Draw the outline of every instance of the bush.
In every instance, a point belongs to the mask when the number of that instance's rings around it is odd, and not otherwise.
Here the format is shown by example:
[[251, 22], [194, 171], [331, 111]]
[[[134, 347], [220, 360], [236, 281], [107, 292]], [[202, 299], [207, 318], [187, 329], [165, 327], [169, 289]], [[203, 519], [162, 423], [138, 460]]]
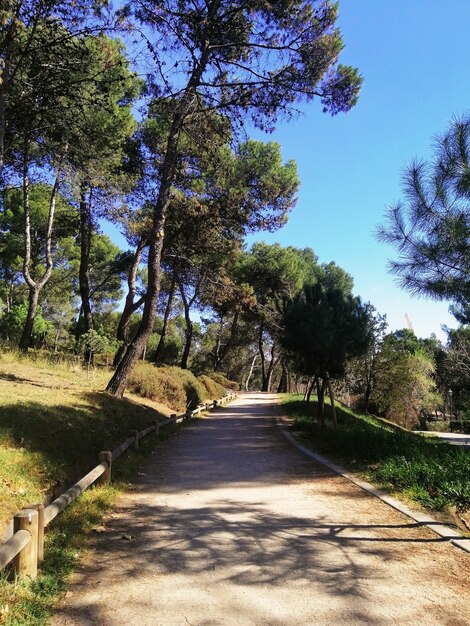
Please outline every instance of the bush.
[[139, 362], [132, 371], [130, 375], [127, 387], [129, 391], [163, 404], [178, 412], [186, 410], [187, 400], [186, 392], [181, 378], [174, 375], [171, 371], [172, 368], [158, 368], [147, 362]]
[[212, 372], [207, 375], [217, 383], [226, 389], [229, 389], [233, 391], [239, 391], [240, 387], [239, 383], [235, 381], [231, 381], [222, 374], [218, 372]]
[[450, 423], [450, 431], [452, 432], [456, 432], [466, 434], [470, 434], [470, 421], [466, 420], [462, 421], [458, 420], [451, 420]]
[[205, 387], [196, 377], [191, 371], [182, 369], [177, 367], [163, 367], [162, 370], [169, 373], [174, 378], [181, 381], [186, 395], [186, 408], [191, 410], [194, 409], [208, 398], [208, 395]]
[[219, 384], [212, 378], [206, 375], [198, 376], [198, 379], [204, 386], [207, 392], [209, 398], [213, 400], [220, 399], [226, 395], [226, 388]]

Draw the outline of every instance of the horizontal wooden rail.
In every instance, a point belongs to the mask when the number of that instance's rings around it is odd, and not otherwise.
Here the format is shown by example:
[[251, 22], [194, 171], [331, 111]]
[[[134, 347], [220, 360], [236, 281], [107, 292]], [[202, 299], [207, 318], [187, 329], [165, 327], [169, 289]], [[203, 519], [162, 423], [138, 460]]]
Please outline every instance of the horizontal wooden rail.
[[130, 437], [127, 439], [114, 450], [112, 452], [112, 459], [113, 461], [119, 457], [123, 452], [133, 445], [135, 441], [135, 437]]
[[139, 432], [139, 438], [144, 437], [149, 434], [155, 430], [156, 430], [156, 426], [154, 425], [152, 425]]
[[4, 543], [0, 547], [0, 570], [4, 568], [30, 543], [32, 535], [27, 529], [18, 531]]
[[[32, 578], [36, 576], [38, 560], [42, 562], [44, 534], [44, 530], [55, 517], [90, 486], [101, 477], [101, 481], [109, 482], [111, 478], [111, 470], [112, 462], [131, 446], [138, 447], [139, 439], [154, 431], [158, 434], [161, 427], [171, 424], [177, 424], [202, 412], [223, 404], [233, 399], [237, 395], [231, 391], [226, 397], [199, 406], [180, 415], [173, 414], [168, 418], [154, 423], [141, 431], [133, 431], [133, 435], [127, 439], [111, 452], [105, 451], [100, 453], [100, 464], [95, 467], [80, 480], [46, 507], [42, 505], [30, 505], [15, 515], [16, 530], [12, 536], [0, 546], [0, 570], [4, 569], [7, 565], [13, 561], [13, 570], [20, 578], [27, 576]], [[21, 527], [23, 525], [30, 525], [34, 522], [31, 531]]]
[[79, 481], [55, 500], [48, 506], [44, 510], [44, 525], [46, 526], [69, 504], [74, 500], [94, 482], [107, 470], [108, 466], [107, 462], [104, 462], [98, 465]]

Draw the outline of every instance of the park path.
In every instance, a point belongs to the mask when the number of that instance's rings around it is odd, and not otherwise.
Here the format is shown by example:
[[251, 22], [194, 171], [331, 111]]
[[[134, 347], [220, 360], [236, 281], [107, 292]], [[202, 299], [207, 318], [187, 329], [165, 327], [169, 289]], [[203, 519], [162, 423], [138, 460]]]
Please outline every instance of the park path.
[[73, 577], [64, 601], [56, 608], [53, 625], [221, 626], [242, 625], [302, 626], [315, 625], [424, 625], [457, 626], [470, 625], [470, 555], [450, 545], [343, 478], [331, 473], [302, 455], [283, 436], [273, 422], [276, 398], [265, 394], [244, 394], [230, 405], [186, 426], [179, 434], [160, 444], [143, 470], [135, 490], [122, 498], [117, 509], [105, 520], [103, 532], [97, 533], [80, 572]]

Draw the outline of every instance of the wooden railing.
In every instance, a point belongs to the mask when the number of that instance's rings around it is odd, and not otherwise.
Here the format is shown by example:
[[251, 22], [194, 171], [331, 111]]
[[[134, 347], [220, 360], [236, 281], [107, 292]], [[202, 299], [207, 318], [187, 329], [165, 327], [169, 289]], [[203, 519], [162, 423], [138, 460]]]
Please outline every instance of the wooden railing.
[[133, 431], [132, 435], [112, 451], [102, 451], [99, 455], [99, 464], [95, 467], [75, 484], [47, 506], [40, 504], [28, 505], [15, 514], [13, 521], [13, 535], [0, 546], [0, 570], [4, 569], [8, 564], [12, 563], [12, 573], [20, 578], [37, 578], [38, 564], [44, 560], [44, 539], [45, 529], [55, 517], [89, 487], [99, 479], [102, 483], [111, 482], [112, 463], [130, 447], [138, 448], [140, 439], [155, 431], [158, 436], [161, 428], [171, 424], [177, 424], [218, 406], [223, 405], [234, 398], [236, 394], [230, 392], [223, 398], [200, 406], [181, 415], [173, 414], [165, 420], [157, 420], [151, 425], [141, 431]]

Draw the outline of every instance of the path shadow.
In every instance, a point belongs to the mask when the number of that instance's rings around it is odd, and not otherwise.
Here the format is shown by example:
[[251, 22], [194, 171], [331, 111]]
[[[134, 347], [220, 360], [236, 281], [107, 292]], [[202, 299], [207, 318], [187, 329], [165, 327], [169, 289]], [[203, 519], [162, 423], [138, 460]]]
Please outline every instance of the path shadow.
[[[306, 591], [334, 596], [342, 607], [336, 617], [350, 624], [376, 624], [370, 596], [370, 588], [387, 582], [385, 567], [371, 565], [386, 563], [400, 558], [395, 546], [401, 543], [403, 553], [422, 543], [437, 542], [441, 539], [425, 539], [412, 536], [412, 531], [420, 524], [335, 524], [322, 517], [307, 519], [292, 515], [275, 515], [260, 504], [247, 509], [245, 504], [229, 500], [222, 500], [209, 507], [180, 509], [164, 506], [138, 504], [132, 508], [132, 539], [128, 542], [130, 524], [127, 517], [111, 520], [109, 530], [97, 538], [93, 547], [101, 556], [83, 571], [73, 595], [81, 594], [81, 588], [95, 589], [97, 580], [108, 587], [106, 594], [115, 594], [117, 603], [134, 581], [143, 581], [141, 588], [163, 575], [184, 575], [195, 584], [209, 576], [215, 586], [223, 584], [233, 589], [246, 587], [257, 588], [262, 595], [270, 587], [299, 586]], [[123, 623], [114, 620], [97, 604], [75, 607], [72, 602], [57, 613], [64, 622], [73, 617], [76, 623], [110, 625]], [[135, 611], [144, 611], [159, 623], [154, 601], [146, 593], [134, 592], [130, 601]], [[228, 623], [252, 623], [250, 615], [234, 615]]]

